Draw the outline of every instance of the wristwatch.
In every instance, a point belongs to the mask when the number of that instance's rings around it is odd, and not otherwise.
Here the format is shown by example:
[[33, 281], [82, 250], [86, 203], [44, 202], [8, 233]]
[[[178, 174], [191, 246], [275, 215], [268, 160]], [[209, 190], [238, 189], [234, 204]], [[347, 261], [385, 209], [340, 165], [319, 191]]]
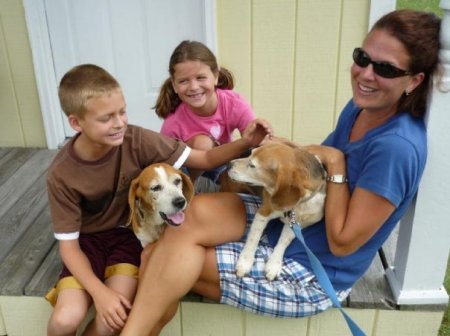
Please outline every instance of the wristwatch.
[[329, 182], [331, 182], [339, 184], [347, 183], [348, 181], [347, 177], [344, 175], [338, 174], [336, 175], [329, 175], [326, 177], [326, 181]]

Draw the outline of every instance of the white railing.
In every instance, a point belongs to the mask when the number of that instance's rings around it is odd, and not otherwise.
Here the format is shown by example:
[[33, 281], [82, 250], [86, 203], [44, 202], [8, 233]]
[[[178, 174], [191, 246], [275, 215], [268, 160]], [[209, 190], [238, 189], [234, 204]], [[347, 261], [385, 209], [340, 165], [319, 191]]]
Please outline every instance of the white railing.
[[450, 241], [450, 162], [448, 158], [450, 143], [450, 16], [450, 0], [441, 0], [439, 5], [444, 11], [441, 29], [441, 41], [442, 47], [440, 55], [444, 68], [443, 82], [446, 92], [442, 92], [438, 88], [434, 88], [429, 103], [427, 115], [428, 145], [428, 160], [416, 200], [401, 223], [394, 262], [387, 270], [386, 274], [395, 298], [398, 304], [447, 304], [449, 298], [442, 284], [444, 279], [449, 255]]

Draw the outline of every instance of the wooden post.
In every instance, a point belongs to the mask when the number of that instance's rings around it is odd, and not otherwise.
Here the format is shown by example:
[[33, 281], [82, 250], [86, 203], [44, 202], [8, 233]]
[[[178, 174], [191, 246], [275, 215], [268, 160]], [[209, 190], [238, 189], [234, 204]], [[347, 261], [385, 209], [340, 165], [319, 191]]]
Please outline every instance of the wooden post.
[[440, 6], [444, 11], [441, 29], [441, 42], [442, 46], [440, 56], [444, 67], [443, 82], [446, 92], [439, 91], [438, 87], [434, 87], [427, 111], [428, 149], [428, 160], [415, 202], [401, 221], [394, 264], [387, 269], [386, 275], [396, 300], [398, 304], [447, 304], [449, 298], [442, 284], [444, 279], [449, 255], [450, 239], [450, 161], [448, 157], [450, 140], [450, 0], [440, 0]]

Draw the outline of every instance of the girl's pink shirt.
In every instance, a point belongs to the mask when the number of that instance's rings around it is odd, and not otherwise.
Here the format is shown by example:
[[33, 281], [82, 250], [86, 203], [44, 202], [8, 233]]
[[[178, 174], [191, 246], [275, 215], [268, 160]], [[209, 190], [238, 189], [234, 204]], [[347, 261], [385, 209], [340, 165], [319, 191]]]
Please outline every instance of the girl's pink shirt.
[[227, 143], [231, 141], [233, 131], [237, 129], [242, 133], [250, 122], [256, 118], [251, 106], [246, 102], [244, 98], [234, 91], [228, 90], [216, 89], [216, 93], [218, 98], [218, 103], [216, 111], [213, 115], [207, 117], [199, 116], [192, 111], [187, 104], [181, 103], [174, 112], [169, 115], [164, 121], [161, 129], [161, 133], [167, 136], [181, 140], [185, 142], [197, 135], [201, 134], [210, 136], [221, 144]]

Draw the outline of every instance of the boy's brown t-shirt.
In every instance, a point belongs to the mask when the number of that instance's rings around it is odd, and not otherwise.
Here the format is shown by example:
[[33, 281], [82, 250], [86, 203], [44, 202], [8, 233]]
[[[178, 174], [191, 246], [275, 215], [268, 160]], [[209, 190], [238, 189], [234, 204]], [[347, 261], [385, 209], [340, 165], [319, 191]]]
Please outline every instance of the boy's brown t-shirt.
[[115, 147], [104, 157], [97, 161], [85, 161], [78, 158], [73, 149], [73, 144], [77, 136], [73, 137], [59, 152], [50, 166], [47, 178], [47, 187], [53, 227], [55, 235], [67, 233], [91, 233], [103, 231], [125, 225], [128, 219], [129, 210], [128, 201], [128, 192], [131, 181], [149, 164], [159, 162], [181, 165], [180, 158], [188, 155], [184, 152], [189, 149], [184, 143], [140, 127], [129, 125], [126, 132], [122, 145]]

